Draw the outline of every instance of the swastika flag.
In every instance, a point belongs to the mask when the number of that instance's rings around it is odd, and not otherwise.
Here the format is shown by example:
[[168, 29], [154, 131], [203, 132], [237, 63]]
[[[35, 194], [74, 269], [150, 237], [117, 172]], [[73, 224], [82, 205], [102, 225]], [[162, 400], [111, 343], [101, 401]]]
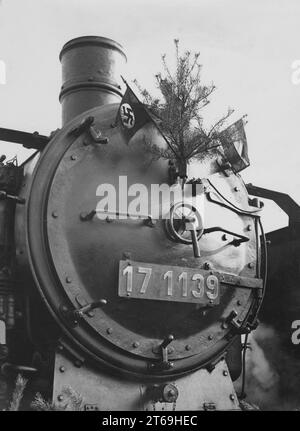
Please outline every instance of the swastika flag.
[[150, 122], [154, 124], [161, 134], [161, 132], [158, 126], [145, 106], [139, 100], [125, 80], [124, 81], [126, 85], [126, 90], [121, 101], [116, 120], [116, 124], [120, 125], [122, 130], [128, 141], [134, 136], [136, 132], [146, 124]]

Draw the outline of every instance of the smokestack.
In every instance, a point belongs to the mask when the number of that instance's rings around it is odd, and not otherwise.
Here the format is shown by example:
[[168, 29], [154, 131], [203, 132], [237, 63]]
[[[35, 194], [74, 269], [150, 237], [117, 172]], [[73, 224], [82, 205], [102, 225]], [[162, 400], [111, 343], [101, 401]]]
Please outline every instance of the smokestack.
[[64, 125], [76, 116], [89, 109], [106, 104], [120, 102], [122, 94], [120, 85], [118, 85], [120, 78], [120, 72], [122, 67], [126, 61], [126, 57], [120, 44], [108, 38], [92, 36], [86, 36], [73, 39], [66, 43], [63, 47], [59, 57], [62, 64], [62, 87], [59, 97], [62, 107], [62, 124]]

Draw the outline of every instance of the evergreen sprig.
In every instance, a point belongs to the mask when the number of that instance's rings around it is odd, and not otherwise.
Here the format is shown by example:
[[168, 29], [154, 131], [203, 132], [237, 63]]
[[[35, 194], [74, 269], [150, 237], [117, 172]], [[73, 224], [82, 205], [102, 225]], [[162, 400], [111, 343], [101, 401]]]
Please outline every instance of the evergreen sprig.
[[213, 83], [206, 85], [202, 83], [201, 74], [202, 65], [199, 62], [200, 53], [192, 54], [189, 50], [181, 54], [179, 47], [179, 40], [175, 38], [175, 71], [172, 73], [166, 61], [166, 54], [162, 55], [162, 61], [163, 71], [155, 75], [157, 87], [160, 91], [162, 98], [155, 98], [135, 80], [134, 82], [143, 97], [143, 101], [153, 113], [157, 117], [161, 120], [160, 126], [168, 141], [173, 150], [167, 150], [161, 153], [161, 157], [168, 158], [174, 158], [174, 153], [179, 162], [188, 162], [189, 159], [201, 156], [204, 150], [212, 146], [218, 144], [219, 133], [229, 116], [234, 112], [231, 108], [214, 124], [208, 129], [204, 127], [202, 109], [210, 103], [209, 99], [216, 87]]

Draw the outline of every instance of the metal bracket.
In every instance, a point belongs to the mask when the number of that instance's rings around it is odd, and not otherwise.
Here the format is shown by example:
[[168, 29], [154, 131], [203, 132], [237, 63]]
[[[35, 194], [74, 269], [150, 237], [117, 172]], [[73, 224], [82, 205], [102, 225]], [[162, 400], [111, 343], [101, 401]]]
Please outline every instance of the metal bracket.
[[237, 247], [238, 246], [242, 243], [244, 242], [248, 242], [250, 240], [249, 238], [245, 236], [225, 229], [221, 227], [211, 227], [213, 228], [204, 229], [203, 234], [203, 235], [206, 234], [214, 232], [219, 231], [229, 234], [229, 235], [237, 237], [237, 239], [235, 239], [230, 243], [228, 244], [231, 244]]
[[89, 128], [89, 131], [93, 139], [96, 143], [103, 144], [108, 144], [109, 140], [107, 137], [102, 136], [102, 134], [100, 130], [98, 129], [93, 125], [92, 124]]
[[94, 142], [101, 144], [106, 144], [110, 141], [107, 137], [103, 137], [101, 132], [94, 124], [94, 117], [92, 116], [87, 116], [81, 123], [70, 130], [69, 133], [70, 134], [75, 136], [78, 137], [86, 131], [90, 131], [89, 132]]
[[168, 345], [174, 340], [174, 336], [172, 335], [168, 335], [159, 347], [159, 348], [161, 355], [161, 360], [160, 362], [151, 364], [150, 367], [152, 370], [159, 371], [166, 371], [173, 367], [173, 363], [169, 361], [168, 356]]
[[228, 317], [225, 319], [222, 325], [223, 328], [228, 327], [228, 325], [231, 325], [235, 330], [235, 332], [241, 335], [243, 334], [247, 334], [256, 329], [259, 323], [258, 319], [256, 319], [252, 322], [245, 321], [243, 322], [236, 319], [238, 314], [235, 310], [232, 310]]
[[94, 122], [94, 117], [92, 116], [88, 116], [78, 125], [71, 129], [68, 134], [71, 135], [78, 137], [83, 133], [91, 127]]

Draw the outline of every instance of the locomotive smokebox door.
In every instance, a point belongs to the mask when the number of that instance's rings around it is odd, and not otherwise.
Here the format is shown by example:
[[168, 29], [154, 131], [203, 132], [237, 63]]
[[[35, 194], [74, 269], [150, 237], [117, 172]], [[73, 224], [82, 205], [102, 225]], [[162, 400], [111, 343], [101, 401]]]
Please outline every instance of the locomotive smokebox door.
[[[60, 396], [63, 382], [85, 390], [89, 405], [93, 405], [92, 393], [111, 400], [110, 409], [135, 409], [139, 398], [140, 407], [162, 403], [187, 409], [189, 405], [200, 409], [214, 404], [221, 408], [237, 408], [238, 404], [229, 375], [237, 377], [238, 366], [233, 370], [230, 363], [226, 364], [226, 356], [233, 357], [231, 349], [240, 352], [239, 338], [254, 326], [262, 298], [263, 278], [259, 223], [260, 209], [249, 204], [248, 193], [240, 176], [234, 172], [221, 146], [203, 151], [202, 159], [192, 160], [186, 167], [186, 181], [178, 181], [169, 173], [173, 162], [153, 155], [154, 146], [164, 152], [167, 144], [153, 124], [149, 123], [140, 128], [130, 140], [126, 139], [123, 126], [117, 121], [122, 93], [116, 81], [115, 65], [125, 59], [121, 46], [107, 38], [77, 38], [64, 46], [61, 56], [64, 74], [64, 86], [61, 93], [64, 115], [64, 127], [55, 134], [37, 161], [26, 197], [25, 216], [26, 255], [38, 290], [61, 332], [62, 350], [56, 355], [54, 392], [56, 397]], [[217, 380], [221, 381], [225, 404], [219, 403]], [[195, 387], [196, 400], [192, 400], [188, 387]]]

